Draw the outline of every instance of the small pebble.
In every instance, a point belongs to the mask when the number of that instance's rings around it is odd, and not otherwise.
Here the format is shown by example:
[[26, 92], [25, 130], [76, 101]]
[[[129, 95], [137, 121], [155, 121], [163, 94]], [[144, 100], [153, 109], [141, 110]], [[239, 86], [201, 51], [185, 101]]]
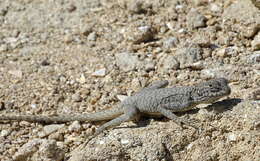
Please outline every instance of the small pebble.
[[197, 11], [195, 9], [191, 9], [189, 13], [187, 15], [187, 21], [188, 19], [187, 23], [190, 29], [194, 29], [199, 28], [206, 27], [206, 20], [207, 20], [205, 16], [201, 14]]
[[228, 140], [231, 141], [236, 141], [237, 139], [237, 135], [236, 135], [232, 133], [228, 135]]
[[18, 78], [22, 78], [23, 76], [23, 72], [20, 70], [11, 70], [7, 72], [12, 75], [13, 75]]
[[67, 7], [68, 12], [72, 12], [76, 10], [78, 8], [76, 6], [71, 4], [72, 5], [69, 5], [68, 9]]
[[89, 34], [87, 38], [87, 40], [92, 41], [96, 41], [97, 37], [97, 34], [94, 32], [93, 32]]
[[1, 130], [1, 134], [0, 135], [1, 137], [5, 137], [9, 135], [11, 132], [10, 130]]
[[145, 71], [148, 72], [156, 70], [155, 69], [155, 64], [152, 62], [147, 62], [149, 63], [145, 64]]
[[86, 78], [84, 74], [81, 74], [79, 79], [77, 81], [82, 84], [86, 83]]
[[32, 104], [30, 105], [32, 109], [36, 109], [37, 107], [37, 105], [36, 104]]
[[133, 2], [128, 5], [128, 7], [129, 11], [133, 13], [138, 14], [142, 13], [146, 10], [143, 9], [143, 1], [137, 0], [134, 1], [129, 1], [131, 2]]
[[165, 49], [169, 49], [177, 46], [178, 42], [178, 39], [175, 37], [171, 37], [169, 38], [163, 42], [163, 46]]
[[67, 44], [69, 44], [73, 42], [73, 37], [70, 35], [66, 35], [65, 37], [64, 35], [64, 40], [63, 41]]
[[222, 12], [222, 8], [218, 5], [214, 3], [211, 3], [210, 6], [210, 10], [214, 12]]
[[8, 50], [8, 48], [6, 44], [2, 44], [4, 45], [0, 45], [0, 52], [4, 52]]
[[42, 131], [38, 134], [40, 137], [44, 137], [50, 135], [50, 134], [55, 132], [64, 127], [66, 125], [62, 124], [54, 124], [50, 125], [47, 125], [43, 127], [43, 131]]
[[175, 56], [170, 55], [164, 58], [162, 64], [161, 62], [162, 69], [166, 72], [170, 70], [175, 70], [179, 69], [180, 65], [180, 63], [176, 58]]
[[115, 55], [116, 59], [116, 63], [119, 68], [125, 72], [128, 72], [133, 70], [137, 68], [140, 62], [138, 59], [138, 57], [134, 54], [126, 52], [122, 53], [119, 53]]
[[121, 142], [121, 144], [128, 144], [129, 142], [130, 141], [126, 139], [122, 139]]
[[92, 72], [92, 76], [100, 77], [104, 77], [106, 74], [106, 70], [107, 69], [103, 68], [101, 69], [100, 69], [96, 71], [93, 73]]
[[46, 66], [50, 65], [50, 63], [47, 59], [45, 59], [40, 63], [42, 66]]
[[253, 41], [251, 43], [252, 46], [255, 51], [258, 50], [260, 50], [260, 31], [255, 37]]
[[71, 97], [74, 102], [81, 102], [82, 100], [82, 96], [81, 98], [80, 94], [76, 93], [77, 94], [73, 94]]
[[260, 63], [260, 51], [257, 51], [248, 56], [247, 61], [247, 63], [253, 64], [257, 64]]
[[80, 131], [81, 127], [80, 123], [78, 122], [80, 121], [75, 121], [68, 127], [69, 131]]

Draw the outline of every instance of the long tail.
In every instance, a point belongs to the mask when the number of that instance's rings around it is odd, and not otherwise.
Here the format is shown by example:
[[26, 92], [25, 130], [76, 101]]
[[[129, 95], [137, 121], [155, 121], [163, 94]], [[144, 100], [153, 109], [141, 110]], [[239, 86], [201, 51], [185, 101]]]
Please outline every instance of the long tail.
[[36, 115], [0, 115], [0, 121], [3, 120], [7, 120], [24, 121], [33, 122], [52, 123], [61, 123], [73, 121], [86, 121], [90, 122], [99, 121], [110, 120], [122, 114], [123, 113], [123, 109], [119, 106], [114, 108], [113, 108], [98, 112], [94, 113], [87, 114], [83, 114], [63, 115], [52, 116]]

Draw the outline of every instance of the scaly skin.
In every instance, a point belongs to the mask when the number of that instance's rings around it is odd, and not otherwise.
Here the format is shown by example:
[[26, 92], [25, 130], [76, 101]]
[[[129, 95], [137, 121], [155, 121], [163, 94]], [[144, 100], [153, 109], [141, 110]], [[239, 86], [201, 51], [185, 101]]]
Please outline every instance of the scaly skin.
[[123, 122], [129, 121], [134, 119], [141, 114], [156, 114], [162, 115], [172, 120], [179, 125], [186, 124], [184, 125], [192, 126], [184, 120], [182, 120], [176, 116], [173, 112], [177, 112], [186, 111], [191, 109], [195, 106], [202, 103], [212, 103], [225, 96], [229, 95], [231, 91], [230, 87], [228, 85], [228, 81], [224, 78], [217, 78], [192, 86], [175, 87], [169, 88], [163, 88], [168, 85], [168, 81], [160, 81], [153, 84], [143, 89], [134, 95], [126, 99], [117, 107], [99, 112], [90, 114], [67, 115], [51, 116], [25, 115], [0, 115], [0, 120], [13, 120], [20, 121], [39, 122], [52, 123], [57, 122], [80, 121], [89, 121], [91, 122], [96, 121], [111, 120], [98, 128], [92, 138], [99, 134], [109, 127], [117, 126]]

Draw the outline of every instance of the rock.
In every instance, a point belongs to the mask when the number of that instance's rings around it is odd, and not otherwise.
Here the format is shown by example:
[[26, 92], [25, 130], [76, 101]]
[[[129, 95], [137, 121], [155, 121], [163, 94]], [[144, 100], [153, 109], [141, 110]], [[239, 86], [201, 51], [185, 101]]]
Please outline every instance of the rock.
[[205, 0], [194, 0], [191, 2], [193, 2], [195, 6], [201, 6], [207, 4], [207, 1]]
[[252, 38], [253, 37], [257, 34], [258, 30], [260, 30], [260, 23], [259, 25], [255, 24], [253, 24], [248, 27], [246, 27], [244, 32], [243, 33], [244, 36], [248, 38]]
[[1, 8], [0, 11], [0, 16], [5, 16], [7, 14], [8, 10], [8, 8]]
[[155, 69], [155, 63], [152, 62], [152, 61], [148, 61], [150, 62], [145, 63], [145, 67], [144, 67], [146, 72], [154, 71]]
[[97, 34], [94, 32], [93, 32], [89, 34], [87, 38], [88, 41], [96, 41], [97, 37]]
[[29, 106], [33, 109], [36, 109], [38, 107], [37, 104], [33, 103]]
[[234, 57], [238, 55], [238, 47], [233, 46], [233, 47], [222, 48], [218, 50], [217, 49], [216, 55], [223, 58], [228, 57], [232, 57], [233, 56]]
[[13, 157], [14, 161], [44, 161], [42, 160], [49, 161], [61, 161], [64, 159], [65, 153], [62, 149], [58, 147], [56, 141], [52, 140], [40, 139], [34, 139], [25, 144], [18, 150]]
[[[232, 30], [235, 30], [243, 35], [243, 36], [247, 37], [251, 37], [255, 35], [260, 28], [260, 17], [259, 10], [256, 8], [254, 6], [251, 2], [250, 4], [250, 0], [240, 0], [242, 1], [237, 1], [226, 8], [225, 9], [222, 15], [224, 21], [225, 19], [226, 23], [228, 20], [234, 21], [235, 20], [238, 25], [237, 26], [239, 26]], [[236, 26], [237, 25], [233, 23], [232, 22], [232, 26]], [[239, 13], [241, 14], [236, 14]]]
[[[89, 160], [107, 160], [109, 157], [109, 160], [167, 160], [165, 156], [167, 152], [160, 140], [161, 140], [161, 135], [159, 131], [154, 135], [150, 134], [146, 134], [146, 136], [136, 137], [141, 134], [137, 132], [136, 135], [130, 130], [120, 132], [117, 130], [105, 138], [95, 140], [92, 146], [93, 148], [84, 147], [82, 150], [78, 148], [74, 150], [69, 161], [81, 161]], [[142, 133], [147, 132], [148, 131], [143, 131]], [[148, 152], [146, 148], [149, 148]]]
[[258, 89], [255, 89], [246, 95], [246, 99], [253, 100], [260, 100], [260, 88], [256, 88]]
[[131, 13], [140, 14], [145, 12], [145, 9], [144, 11], [143, 6], [144, 2], [140, 0], [136, 0], [134, 1], [130, 1], [130, 4], [128, 4], [128, 9]]
[[176, 51], [176, 55], [177, 59], [180, 63], [180, 68], [185, 68], [189, 67], [194, 63], [202, 59], [203, 50], [198, 46], [189, 46], [191, 47], [180, 48]]
[[143, 25], [145, 26], [138, 26], [140, 27], [135, 26], [131, 26], [126, 29], [126, 32], [124, 34], [125, 39], [133, 43], [134, 44], [145, 43], [153, 40], [156, 32], [154, 31], [156, 31], [152, 26], [148, 25]]
[[208, 78], [221, 77], [226, 77], [225, 70], [226, 69], [220, 68], [222, 69], [218, 68], [214, 68], [212, 69], [205, 69], [201, 71], [201, 73], [204, 78]]
[[50, 62], [46, 59], [43, 60], [39, 63], [43, 66], [47, 66], [50, 65]]
[[0, 52], [4, 52], [8, 50], [8, 48], [6, 44], [2, 44], [1, 46], [0, 44]]
[[81, 127], [80, 123], [78, 122], [80, 121], [75, 121], [68, 127], [69, 131], [80, 131]]
[[18, 78], [22, 78], [23, 76], [23, 72], [20, 70], [9, 70], [8, 73], [13, 75]]
[[101, 69], [100, 69], [96, 71], [93, 73], [92, 72], [92, 76], [100, 77], [104, 77], [106, 74], [106, 70], [107, 69], [103, 68]]
[[197, 32], [195, 33], [194, 34], [194, 38], [193, 36], [192, 42], [194, 42], [199, 46], [203, 48], [210, 48], [212, 45], [212, 43], [210, 39], [210, 35], [207, 33], [201, 32]]
[[84, 74], [81, 74], [79, 79], [77, 79], [78, 82], [82, 84], [86, 83], [86, 78]]
[[223, 58], [227, 56], [226, 48], [220, 48], [222, 49], [218, 49], [216, 53], [216, 55]]
[[1, 130], [0, 136], [3, 137], [9, 136], [8, 135], [12, 132], [10, 130]]
[[71, 98], [74, 102], [81, 102], [82, 100], [82, 98], [80, 94], [76, 93], [72, 95]]
[[184, 5], [179, 4], [178, 3], [175, 7], [176, 10], [181, 9], [183, 9]]
[[72, 12], [76, 10], [77, 8], [75, 5], [71, 4], [67, 7], [67, 11], [71, 13]]
[[259, 64], [260, 62], [260, 51], [255, 51], [255, 52], [247, 57], [247, 63], [252, 64]]
[[163, 42], [163, 46], [165, 49], [169, 49], [177, 46], [178, 42], [179, 42], [177, 38], [175, 37], [171, 37], [167, 39]]
[[191, 9], [191, 10], [187, 15], [187, 25], [190, 29], [194, 29], [204, 27], [206, 27], [206, 20], [207, 20], [205, 16], [201, 15], [197, 10], [193, 9]]
[[213, 12], [217, 12], [221, 13], [222, 11], [221, 5], [220, 7], [218, 4], [214, 3], [210, 3], [210, 10]]
[[194, 70], [202, 70], [205, 66], [202, 61], [197, 61], [199, 62], [196, 62], [192, 64], [191, 63], [189, 67]]
[[253, 48], [253, 50], [260, 50], [260, 32], [258, 32], [258, 33], [254, 38], [254, 39], [251, 43], [251, 44]]
[[64, 142], [64, 133], [60, 132], [56, 132], [51, 134], [48, 136], [48, 139], [57, 140], [55, 141], [60, 141]]
[[121, 142], [121, 144], [128, 144], [130, 141], [127, 139], [122, 139]]
[[69, 44], [73, 42], [73, 38], [71, 34], [67, 34], [69, 35], [65, 35], [63, 39], [63, 41], [67, 44]]
[[40, 137], [44, 137], [50, 135], [50, 134], [55, 132], [64, 127], [66, 125], [62, 124], [54, 124], [50, 125], [47, 125], [43, 127], [43, 131], [42, 131], [38, 134]]
[[121, 53], [119, 53], [115, 55], [116, 59], [116, 63], [119, 68], [123, 71], [126, 72], [134, 70], [140, 65], [140, 63], [137, 56], [131, 53], [125, 52]]
[[88, 35], [93, 32], [94, 25], [92, 24], [88, 24], [86, 25], [85, 25], [81, 27], [79, 32], [81, 32], [79, 33], [85, 36], [89, 36]]
[[163, 58], [161, 59], [163, 59], [162, 62], [159, 63], [160, 67], [160, 69], [164, 71], [164, 72], [168, 72], [170, 70], [175, 70], [179, 69], [180, 65], [179, 61], [177, 60], [175, 56], [171, 55], [169, 55]]
[[201, 77], [205, 79], [221, 77], [223, 77], [229, 80], [230, 81], [238, 81], [238, 79], [245, 75], [243, 73], [248, 71], [248, 69], [243, 67], [239, 67], [234, 65], [226, 65], [224, 66], [220, 65], [216, 65], [219, 67], [213, 68], [206, 68], [202, 70], [201, 71]]
[[187, 30], [184, 28], [182, 28], [178, 30], [178, 33], [182, 34], [187, 33]]
[[236, 135], [232, 133], [231, 133], [229, 134], [228, 135], [228, 140], [231, 141], [236, 141], [237, 139], [237, 135]]

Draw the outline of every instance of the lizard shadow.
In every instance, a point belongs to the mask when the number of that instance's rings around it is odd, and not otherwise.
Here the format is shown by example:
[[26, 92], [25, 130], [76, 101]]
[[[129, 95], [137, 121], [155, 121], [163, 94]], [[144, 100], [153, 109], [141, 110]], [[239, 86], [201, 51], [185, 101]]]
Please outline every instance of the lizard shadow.
[[[181, 112], [175, 113], [178, 117], [185, 115], [194, 115], [198, 113], [200, 109], [205, 109], [209, 112], [213, 112], [216, 114], [222, 113], [226, 111], [230, 110], [235, 106], [241, 102], [242, 102], [242, 99], [238, 98], [233, 98], [231, 99], [227, 99], [220, 101], [218, 101], [209, 105], [204, 108], [196, 108], [185, 112]], [[140, 119], [135, 121], [132, 121], [137, 125], [133, 125], [125, 127], [115, 127], [116, 129], [127, 128], [134, 128], [145, 127], [149, 125], [153, 120], [165, 122], [169, 120], [163, 116], [156, 116], [141, 115]]]
[[[227, 99], [213, 103], [209, 105], [208, 105], [204, 108], [201, 109], [203, 109], [207, 110], [209, 112], [213, 112], [216, 114], [222, 113], [229, 110], [232, 110], [234, 106], [235, 106], [241, 102], [242, 102], [242, 99], [237, 98], [233, 98], [231, 99]], [[118, 128], [133, 128], [144, 127], [148, 125], [149, 125], [152, 120], [163, 121], [161, 120], [166, 121], [169, 119], [163, 117], [159, 118], [147, 119], [152, 117], [143, 116], [139, 119], [142, 119], [138, 122], [134, 122], [137, 124], [135, 126], [119, 127], [115, 127]], [[166, 153], [166, 156], [167, 160], [172, 161], [174, 160], [174, 158], [171, 151], [165, 142], [163, 142], [162, 145]], [[175, 114], [178, 116], [180, 116], [188, 114], [190, 115], [194, 115], [198, 113], [201, 108], [199, 108], [197, 108], [189, 111], [183, 112], [179, 112]]]

